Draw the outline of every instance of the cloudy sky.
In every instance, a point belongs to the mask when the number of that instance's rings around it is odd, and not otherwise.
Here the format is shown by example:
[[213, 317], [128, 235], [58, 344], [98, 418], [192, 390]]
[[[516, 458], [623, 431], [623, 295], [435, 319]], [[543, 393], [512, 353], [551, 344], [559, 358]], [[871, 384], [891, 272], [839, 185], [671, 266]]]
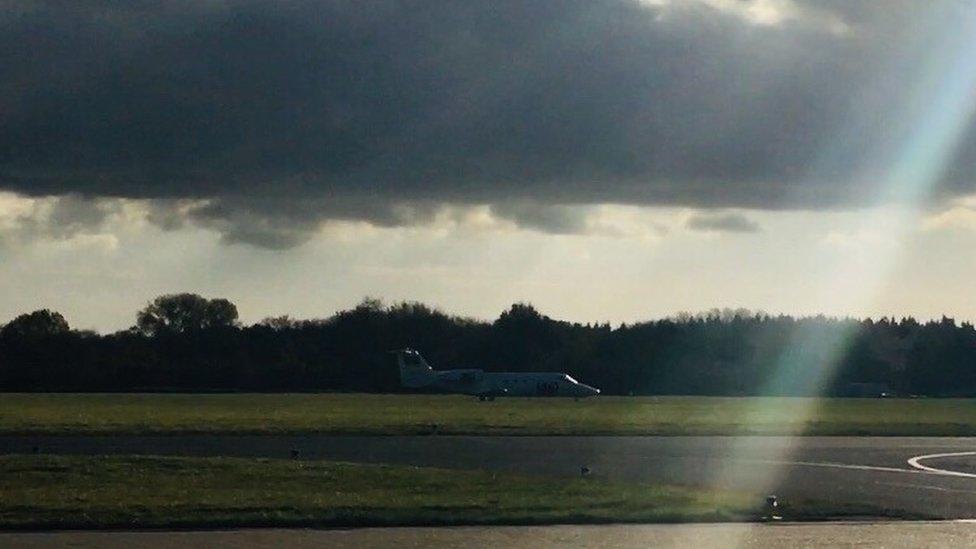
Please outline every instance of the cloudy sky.
[[156, 295], [180, 290], [230, 298], [248, 322], [273, 314], [320, 318], [369, 296], [425, 301], [453, 313], [492, 318], [513, 301], [530, 301], [551, 316], [582, 321], [630, 321], [727, 306], [800, 314], [976, 317], [976, 42], [976, 6], [967, 1], [751, 0], [647, 0], [263, 2], [259, 1], [59, 2], [0, 0], [0, 284], [0, 322], [37, 307], [57, 308], [74, 327], [115, 330], [132, 324], [135, 311]]

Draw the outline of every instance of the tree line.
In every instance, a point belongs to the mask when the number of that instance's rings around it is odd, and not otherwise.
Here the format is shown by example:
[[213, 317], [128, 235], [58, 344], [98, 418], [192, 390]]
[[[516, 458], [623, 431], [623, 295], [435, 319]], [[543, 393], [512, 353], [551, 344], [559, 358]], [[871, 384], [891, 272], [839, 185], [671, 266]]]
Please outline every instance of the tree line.
[[742, 310], [719, 310], [627, 325], [585, 324], [554, 320], [524, 302], [513, 305], [492, 322], [452, 316], [420, 303], [405, 302], [387, 306], [373, 298], [323, 319], [299, 320], [281, 316], [242, 326], [235, 305], [226, 299], [207, 299], [191, 293], [159, 296], [137, 313], [134, 327], [108, 335], [71, 329], [61, 314], [46, 309], [23, 314], [0, 327], [0, 391], [325, 391], [400, 392], [398, 370], [388, 350], [409, 347], [419, 349], [436, 368], [475, 367], [491, 371], [563, 371], [610, 394], [781, 395], [870, 395], [880, 393], [933, 396], [976, 396], [976, 332], [972, 324], [947, 318], [921, 323], [912, 318], [865, 320], [769, 315]]

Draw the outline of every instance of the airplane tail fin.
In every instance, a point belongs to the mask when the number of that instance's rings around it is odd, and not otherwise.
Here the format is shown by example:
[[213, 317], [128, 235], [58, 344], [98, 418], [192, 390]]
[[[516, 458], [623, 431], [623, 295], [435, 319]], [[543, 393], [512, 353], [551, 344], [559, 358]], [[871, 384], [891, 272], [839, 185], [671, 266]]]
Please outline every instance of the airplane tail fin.
[[397, 355], [397, 359], [400, 371], [401, 386], [411, 388], [419, 388], [430, 384], [434, 377], [432, 368], [417, 351], [410, 349], [405, 349], [392, 352]]

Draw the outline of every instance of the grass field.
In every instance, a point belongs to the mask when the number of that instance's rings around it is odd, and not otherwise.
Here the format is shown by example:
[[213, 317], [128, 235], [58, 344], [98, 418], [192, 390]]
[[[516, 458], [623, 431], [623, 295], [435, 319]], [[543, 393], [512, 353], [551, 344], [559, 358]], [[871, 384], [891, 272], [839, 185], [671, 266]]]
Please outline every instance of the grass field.
[[[279, 460], [221, 458], [169, 458], [118, 456], [70, 457], [42, 456], [0, 456], [0, 529], [291, 526], [338, 526], [448, 524], [508, 524], [757, 520], [761, 513], [762, 497], [747, 494], [705, 492], [686, 488], [608, 483], [587, 478], [560, 479], [410, 467]], [[789, 518], [820, 518], [825, 516], [872, 515], [871, 509], [833, 508], [807, 502], [782, 509]]]
[[328, 394], [14, 394], [0, 394], [0, 434], [293, 433], [374, 434], [441, 434], [574, 435], [712, 435], [753, 434], [864, 435], [976, 435], [976, 401], [957, 399], [839, 399], [668, 397], [600, 397], [579, 401], [568, 399], [501, 399], [489, 403], [462, 396]]

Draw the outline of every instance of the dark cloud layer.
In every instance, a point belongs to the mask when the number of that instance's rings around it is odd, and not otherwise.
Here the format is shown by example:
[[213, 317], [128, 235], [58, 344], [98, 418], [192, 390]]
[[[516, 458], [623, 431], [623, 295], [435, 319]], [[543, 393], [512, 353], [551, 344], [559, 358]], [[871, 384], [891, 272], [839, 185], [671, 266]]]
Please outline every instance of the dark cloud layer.
[[[892, 119], [912, 97], [901, 79], [925, 60], [926, 20], [945, 25], [973, 14], [962, 2], [927, 5], [874, 1], [780, 2], [784, 17], [751, 20], [747, 2], [585, 0], [472, 2], [423, 1], [291, 2], [174, 1], [168, 2], [0, 2], [0, 188], [35, 195], [77, 194], [174, 200], [207, 199], [207, 206], [178, 211], [164, 208], [151, 218], [171, 229], [187, 218], [222, 231], [228, 241], [283, 248], [299, 243], [325, 219], [360, 219], [388, 226], [427, 220], [441, 203], [496, 204], [495, 212], [553, 232], [575, 232], [581, 222], [558, 207], [597, 203], [684, 205], [693, 207], [822, 208], [858, 206], [872, 201], [885, 159], [876, 149], [906, 137]], [[949, 193], [969, 189], [975, 148], [971, 131], [950, 164], [943, 186]], [[523, 203], [545, 204], [550, 210], [525, 211]]]

